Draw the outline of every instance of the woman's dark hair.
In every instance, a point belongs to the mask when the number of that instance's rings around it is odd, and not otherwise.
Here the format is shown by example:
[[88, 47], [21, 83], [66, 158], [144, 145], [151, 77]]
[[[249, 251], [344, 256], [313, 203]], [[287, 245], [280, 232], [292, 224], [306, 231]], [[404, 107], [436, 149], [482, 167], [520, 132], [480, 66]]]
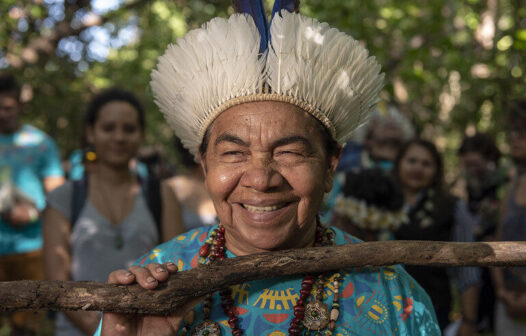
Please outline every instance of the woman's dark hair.
[[401, 209], [404, 203], [403, 195], [401, 191], [389, 177], [381, 170], [377, 169], [366, 169], [359, 172], [350, 172], [346, 174], [345, 183], [341, 190], [344, 197], [352, 197], [366, 202], [368, 206], [373, 206], [390, 211], [396, 211]]
[[0, 91], [1, 95], [6, 93], [11, 94], [18, 100], [20, 99], [20, 87], [17, 82], [14, 76], [10, 74], [0, 74]]
[[128, 91], [118, 88], [112, 88], [103, 91], [94, 96], [88, 106], [84, 120], [85, 126], [90, 126], [94, 125], [99, 115], [100, 109], [105, 105], [111, 102], [120, 101], [128, 103], [135, 108], [138, 114], [139, 123], [142, 130], [145, 130], [145, 113], [142, 105], [134, 94]]
[[443, 178], [444, 170], [442, 157], [433, 143], [429, 141], [421, 139], [414, 139], [405, 143], [399, 152], [395, 159], [394, 164], [393, 173], [396, 179], [400, 182], [399, 173], [399, 166], [401, 161], [404, 157], [410, 148], [414, 146], [418, 146], [423, 148], [428, 151], [431, 155], [434, 161], [436, 169], [435, 175], [431, 182], [430, 187], [434, 189], [441, 190], [443, 183]]
[[178, 137], [174, 137], [174, 142], [173, 140], [174, 147], [176, 150], [178, 154], [178, 160], [181, 165], [187, 168], [191, 168], [200, 165], [194, 160], [194, 156], [189, 152], [189, 150], [184, 147], [181, 141]]
[[468, 136], [464, 138], [458, 151], [458, 155], [463, 155], [470, 152], [480, 153], [484, 158], [492, 162], [497, 162], [500, 158], [501, 154], [495, 143], [494, 139], [488, 134], [484, 133], [478, 133], [472, 136]]

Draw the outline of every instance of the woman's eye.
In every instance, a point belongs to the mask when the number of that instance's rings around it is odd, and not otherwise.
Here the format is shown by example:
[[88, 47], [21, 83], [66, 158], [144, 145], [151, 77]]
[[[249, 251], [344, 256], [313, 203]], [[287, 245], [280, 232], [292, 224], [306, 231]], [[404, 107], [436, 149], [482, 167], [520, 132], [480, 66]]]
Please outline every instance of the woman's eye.
[[243, 153], [240, 151], [229, 151], [225, 152], [221, 155], [226, 156], [231, 156], [240, 155]]
[[106, 132], [110, 132], [114, 130], [114, 126], [112, 125], [103, 125], [102, 128], [102, 130]]
[[127, 133], [133, 133], [137, 131], [137, 127], [135, 126], [133, 126], [129, 125], [131, 126], [126, 126], [124, 127], [124, 131]]
[[231, 150], [227, 151], [221, 152], [220, 157], [223, 162], [230, 163], [234, 163], [244, 161], [246, 158], [245, 153], [244, 151], [234, 150]]
[[304, 159], [306, 155], [303, 153], [299, 151], [282, 150], [275, 153], [274, 158], [279, 161], [292, 163], [293, 162], [297, 162]]
[[230, 150], [221, 153], [221, 157], [225, 159], [226, 160], [239, 160], [244, 157], [244, 153], [243, 151], [235, 150]]
[[281, 151], [277, 153], [283, 155], [288, 155], [303, 156], [301, 153], [293, 151]]
[[422, 165], [423, 167], [428, 168], [432, 167], [434, 165], [430, 162], [423, 162]]

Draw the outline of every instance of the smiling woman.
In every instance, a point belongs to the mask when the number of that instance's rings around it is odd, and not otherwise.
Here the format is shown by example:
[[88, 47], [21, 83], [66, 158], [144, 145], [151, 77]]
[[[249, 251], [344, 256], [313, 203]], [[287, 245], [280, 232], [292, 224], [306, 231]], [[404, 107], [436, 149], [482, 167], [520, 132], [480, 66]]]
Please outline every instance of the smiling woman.
[[[165, 206], [160, 208], [158, 217], [148, 204], [148, 195], [143, 185], [152, 185], [153, 177], [139, 178], [130, 167], [142, 140], [145, 124], [142, 106], [134, 95], [124, 90], [115, 88], [103, 91], [94, 97], [87, 110], [85, 117], [86, 139], [91, 148], [92, 156], [86, 159], [84, 176], [78, 181], [69, 181], [48, 195], [48, 206], [44, 215], [44, 265], [46, 277], [51, 280], [83, 280], [104, 281], [110, 272], [117, 268], [128, 267], [141, 255], [159, 243], [165, 241], [182, 232], [182, 219], [175, 196], [169, 187], [163, 184], [157, 189]], [[100, 315], [95, 312], [66, 312], [57, 316], [56, 335], [76, 336], [95, 332]], [[102, 260], [93, 256], [103, 256]]]
[[[443, 169], [442, 158], [436, 147], [430, 141], [415, 139], [406, 143], [401, 149], [395, 161], [394, 172], [403, 192], [405, 206], [408, 210], [409, 222], [393, 233], [398, 240], [462, 241], [473, 241], [472, 225], [474, 220], [467, 214], [467, 208], [451, 196], [443, 187]], [[472, 267], [461, 267], [448, 270], [444, 268], [417, 266], [406, 266], [407, 272], [418, 281], [431, 297], [434, 305], [440, 327], [444, 329], [449, 323], [449, 314], [452, 307], [451, 284], [458, 290], [462, 309], [463, 321], [460, 334], [473, 333], [476, 328], [477, 308], [478, 287], [480, 283], [480, 270]]]
[[202, 155], [205, 169], [206, 183], [222, 224], [226, 230], [227, 248], [237, 255], [242, 255], [278, 249], [304, 247], [313, 244], [316, 218], [324, 193], [330, 190], [332, 183], [332, 176], [338, 160], [338, 155], [327, 156], [318, 121], [297, 107], [286, 103], [276, 102], [255, 102], [235, 106], [221, 114], [210, 128], [210, 145]]
[[[269, 28], [261, 1], [241, 1], [233, 3], [238, 11], [246, 10], [252, 15], [234, 14], [228, 19], [214, 19], [168, 48], [152, 75], [152, 87], [156, 101], [178, 137], [200, 162], [205, 176], [205, 183], [216, 209], [220, 223], [217, 227], [197, 229], [160, 246], [139, 260], [128, 270], [117, 270], [110, 275], [108, 282], [118, 284], [139, 283], [143, 288], [154, 289], [173, 272], [231, 257], [294, 248], [360, 243], [357, 239], [321, 224], [318, 216], [324, 193], [330, 192], [342, 145], [373, 108], [381, 89], [383, 76], [377, 63], [357, 41], [325, 24], [282, 9], [294, 7], [295, 1], [278, 1]], [[252, 282], [223, 289], [218, 293], [197, 299], [170, 316], [159, 316], [104, 314], [101, 329], [102, 335], [150, 335], [154, 329], [158, 335], [286, 335], [331, 335], [335, 334], [371, 335], [439, 335], [433, 309], [428, 297], [414, 280], [398, 265], [383, 269], [353, 269]]]

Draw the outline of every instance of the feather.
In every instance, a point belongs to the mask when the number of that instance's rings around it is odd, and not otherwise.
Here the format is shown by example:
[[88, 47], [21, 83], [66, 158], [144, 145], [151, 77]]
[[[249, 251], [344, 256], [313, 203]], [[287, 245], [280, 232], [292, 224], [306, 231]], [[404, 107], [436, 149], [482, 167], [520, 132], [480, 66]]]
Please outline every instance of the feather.
[[383, 74], [380, 74], [380, 66], [373, 57], [369, 57], [367, 50], [351, 37], [316, 20], [282, 10], [279, 16], [274, 16], [270, 29], [271, 38], [266, 66], [267, 81], [274, 92], [288, 96], [292, 96], [306, 103], [322, 114], [316, 118], [325, 123], [329, 122], [335, 133], [333, 135], [338, 142], [343, 143], [349, 138], [352, 132], [364, 122], [376, 103], [383, 84]]
[[263, 3], [263, 0], [233, 0], [232, 3], [235, 13], [244, 13], [250, 15], [253, 19], [261, 37], [260, 46], [260, 52], [263, 53], [267, 47], [269, 36], [269, 26]]
[[170, 45], [164, 55], [159, 57], [157, 67], [152, 73], [151, 85], [155, 101], [175, 133], [196, 158], [202, 134], [215, 117], [213, 113], [218, 106], [231, 99], [239, 96], [255, 94], [260, 91], [263, 84], [264, 59], [260, 60], [259, 51], [260, 35], [251, 17], [245, 14], [234, 14], [229, 19], [215, 18], [200, 28], [189, 32], [185, 37], [177, 40], [176, 44]]
[[286, 10], [292, 13], [294, 12], [297, 13], [299, 12], [299, 5], [300, 1], [298, 0], [275, 0], [274, 5], [272, 11], [271, 20], [273, 19], [275, 14], [277, 13], [279, 14], [282, 10]]
[[[159, 58], [157, 67], [152, 73], [151, 85], [155, 101], [178, 137], [196, 158], [205, 131], [218, 115], [229, 107], [243, 102], [241, 98], [285, 101], [298, 106], [310, 113], [327, 127], [336, 141], [344, 144], [355, 129], [365, 122], [375, 105], [383, 85], [383, 76], [380, 65], [355, 39], [325, 23], [283, 9], [272, 21], [270, 28], [271, 39], [262, 50], [261, 45], [262, 38], [252, 16], [248, 14], [234, 14], [229, 19], [215, 18], [198, 29], [193, 30], [168, 48], [164, 55]], [[272, 95], [264, 95], [268, 87]]]

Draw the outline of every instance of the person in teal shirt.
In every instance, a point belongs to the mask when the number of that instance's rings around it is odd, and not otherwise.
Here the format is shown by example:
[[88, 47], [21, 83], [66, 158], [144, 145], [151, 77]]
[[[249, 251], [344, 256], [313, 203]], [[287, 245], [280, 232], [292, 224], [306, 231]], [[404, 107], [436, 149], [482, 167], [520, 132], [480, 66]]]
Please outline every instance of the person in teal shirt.
[[[357, 239], [320, 223], [319, 216], [324, 194], [331, 190], [343, 144], [375, 106], [383, 81], [380, 66], [355, 39], [325, 24], [298, 14], [295, 1], [277, 1], [269, 25], [261, 1], [234, 1], [234, 7], [239, 13], [226, 18], [216, 18], [180, 39], [160, 58], [151, 83], [156, 102], [181, 141], [200, 163], [205, 176], [205, 183], [215, 207], [219, 221], [218, 227], [196, 229], [155, 248], [127, 270], [116, 270], [109, 275], [109, 283], [125, 285], [136, 283], [152, 291], [178, 269], [185, 270], [227, 258], [290, 249], [360, 243]], [[194, 300], [170, 315], [162, 316], [104, 313], [97, 335], [302, 335], [440, 335], [432, 303], [422, 288], [399, 266], [371, 269], [342, 269], [331, 272], [248, 282], [223, 289], [218, 293]]]
[[[0, 227], [0, 281], [27, 280], [38, 280], [43, 279], [42, 263], [42, 228], [40, 216], [45, 207], [45, 194], [61, 184], [64, 180], [58, 150], [53, 140], [43, 132], [30, 125], [20, 123], [21, 103], [19, 99], [20, 95], [20, 90], [13, 76], [7, 75], [0, 75]], [[38, 329], [38, 325], [30, 322], [39, 316], [32, 313], [19, 313], [11, 315], [13, 332], [26, 329], [27, 325], [33, 325], [33, 329]]]

